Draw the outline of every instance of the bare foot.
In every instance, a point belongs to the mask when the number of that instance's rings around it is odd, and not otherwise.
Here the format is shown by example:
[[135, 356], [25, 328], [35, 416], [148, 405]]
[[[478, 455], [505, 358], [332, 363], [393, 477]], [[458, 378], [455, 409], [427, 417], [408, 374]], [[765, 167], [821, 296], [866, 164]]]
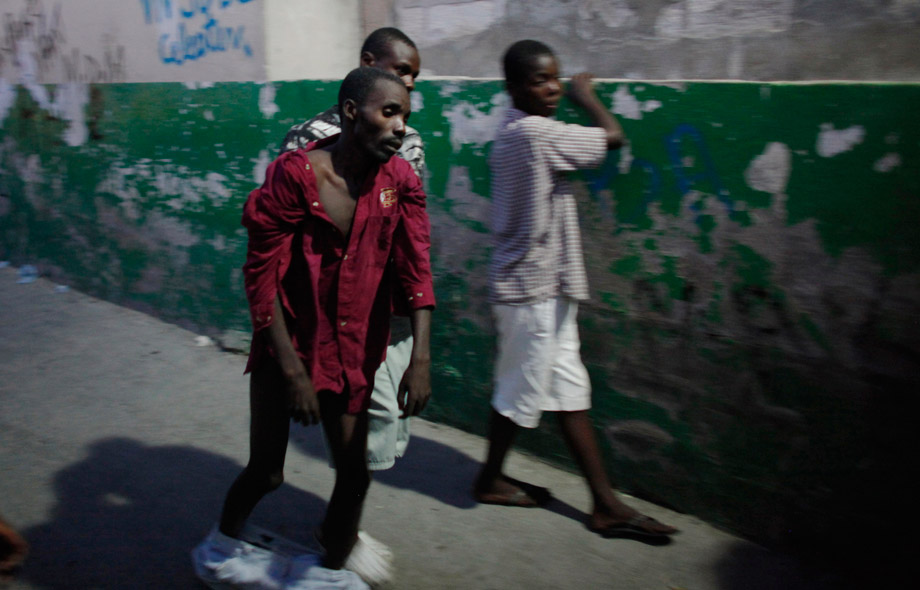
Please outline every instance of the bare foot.
[[514, 479], [502, 474], [499, 478], [490, 483], [478, 481], [474, 487], [473, 492], [474, 497], [478, 503], [522, 507], [536, 507], [544, 505], [551, 500], [552, 496], [548, 489]]
[[620, 537], [654, 539], [664, 539], [678, 532], [677, 528], [660, 522], [640, 512], [615, 498], [609, 506], [596, 508], [589, 519], [588, 528], [593, 531], [605, 537]]

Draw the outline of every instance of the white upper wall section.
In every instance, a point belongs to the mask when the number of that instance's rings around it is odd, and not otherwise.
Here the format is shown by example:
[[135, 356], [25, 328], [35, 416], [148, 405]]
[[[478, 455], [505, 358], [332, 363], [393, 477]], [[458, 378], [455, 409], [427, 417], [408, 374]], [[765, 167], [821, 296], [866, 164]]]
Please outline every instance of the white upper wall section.
[[340, 78], [358, 63], [358, 53], [363, 36], [360, 24], [361, 0], [0, 0], [0, 78], [15, 83], [55, 83], [263, 81], [269, 79]]
[[359, 51], [364, 38], [360, 20], [361, 0], [262, 0], [266, 5], [265, 22], [268, 75], [271, 80], [310, 79], [341, 79], [352, 69], [359, 65]]

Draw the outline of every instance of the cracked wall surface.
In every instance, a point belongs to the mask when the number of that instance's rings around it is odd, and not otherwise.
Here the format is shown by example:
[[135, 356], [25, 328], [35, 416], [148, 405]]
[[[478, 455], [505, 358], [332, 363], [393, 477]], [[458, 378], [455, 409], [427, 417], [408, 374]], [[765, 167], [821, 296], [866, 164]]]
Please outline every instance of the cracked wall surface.
[[916, 34], [920, 19], [920, 0], [366, 0], [389, 18], [384, 22], [404, 29], [419, 45], [426, 74], [481, 77], [501, 75], [499, 58], [511, 42], [530, 37], [548, 43], [559, 54], [565, 74], [588, 70], [603, 78], [652, 79], [761, 80], [920, 80], [920, 37]]

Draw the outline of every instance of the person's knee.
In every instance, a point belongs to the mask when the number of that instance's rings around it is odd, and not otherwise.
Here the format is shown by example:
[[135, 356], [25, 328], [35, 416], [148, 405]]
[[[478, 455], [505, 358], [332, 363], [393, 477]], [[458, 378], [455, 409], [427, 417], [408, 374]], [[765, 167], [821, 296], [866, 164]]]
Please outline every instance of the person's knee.
[[348, 465], [344, 465], [337, 469], [337, 482], [351, 490], [357, 495], [364, 495], [370, 486], [371, 480], [371, 474], [365, 462], [361, 462]]
[[252, 483], [252, 485], [267, 493], [278, 489], [284, 482], [284, 477], [283, 470], [266, 470], [248, 465], [244, 473], [246, 478]]

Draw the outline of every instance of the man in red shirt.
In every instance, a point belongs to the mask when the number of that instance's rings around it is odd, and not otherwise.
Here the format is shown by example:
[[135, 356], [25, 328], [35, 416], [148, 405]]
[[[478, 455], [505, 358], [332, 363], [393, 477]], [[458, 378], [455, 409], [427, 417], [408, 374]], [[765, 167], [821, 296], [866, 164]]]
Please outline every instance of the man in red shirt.
[[407, 393], [398, 401], [408, 415], [418, 415], [430, 397], [430, 318], [434, 300], [429, 258], [430, 230], [421, 183], [409, 164], [395, 155], [401, 146], [410, 109], [408, 90], [396, 76], [375, 68], [357, 68], [345, 78], [339, 92], [342, 133], [280, 156], [269, 166], [263, 186], [249, 194], [242, 220], [250, 236], [244, 276], [254, 329], [253, 344], [247, 370], [251, 371], [251, 443], [249, 463], [228, 491], [218, 529], [208, 539], [228, 557], [209, 571], [229, 583], [263, 580], [269, 585], [283, 581], [285, 566], [250, 545], [237, 552], [238, 537], [248, 516], [262, 496], [281, 485], [291, 418], [306, 425], [323, 423], [336, 469], [336, 483], [317, 537], [325, 549], [324, 566], [331, 569], [350, 568], [374, 585], [389, 576], [380, 563], [370, 563], [367, 573], [357, 561], [373, 560], [373, 548], [358, 538], [358, 525], [370, 478], [366, 462], [367, 414], [374, 374], [386, 352], [392, 306], [409, 309], [414, 342], [406, 375]]

